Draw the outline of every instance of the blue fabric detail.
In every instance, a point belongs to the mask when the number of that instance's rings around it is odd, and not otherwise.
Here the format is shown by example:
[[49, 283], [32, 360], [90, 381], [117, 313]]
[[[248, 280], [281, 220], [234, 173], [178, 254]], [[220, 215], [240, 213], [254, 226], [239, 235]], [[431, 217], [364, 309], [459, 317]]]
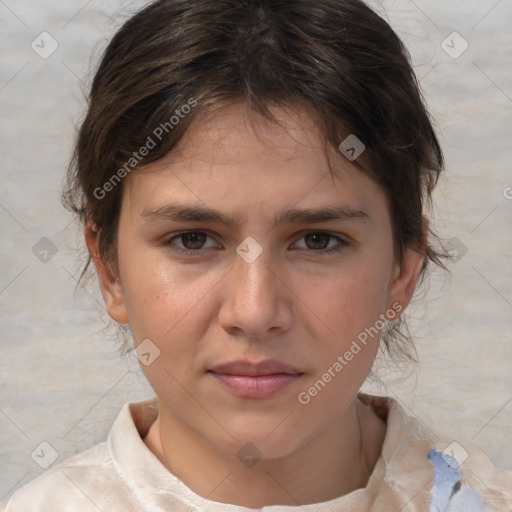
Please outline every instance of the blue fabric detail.
[[435, 448], [431, 448], [428, 453], [428, 457], [433, 461], [435, 474], [434, 479], [434, 485], [432, 501], [430, 505], [429, 512], [444, 512], [449, 504], [450, 499], [460, 486], [460, 481], [462, 476], [459, 470], [459, 464], [457, 460], [449, 455], [436, 450]]
[[428, 453], [428, 457], [433, 461], [435, 474], [433, 494], [429, 512], [499, 512], [484, 505], [481, 496], [476, 490], [469, 486], [461, 483], [462, 476], [459, 470], [459, 463], [454, 457], [431, 448]]

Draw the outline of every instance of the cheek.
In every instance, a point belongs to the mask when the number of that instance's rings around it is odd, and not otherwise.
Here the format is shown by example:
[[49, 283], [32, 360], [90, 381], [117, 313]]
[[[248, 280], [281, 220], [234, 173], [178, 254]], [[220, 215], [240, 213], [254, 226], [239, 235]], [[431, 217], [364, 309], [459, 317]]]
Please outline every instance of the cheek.
[[317, 417], [320, 423], [326, 421], [326, 410], [330, 420], [334, 420], [356, 395], [366, 378], [374, 362], [379, 346], [380, 330], [374, 330], [380, 314], [384, 312], [386, 295], [382, 275], [378, 272], [361, 270], [339, 275], [337, 279], [316, 280], [309, 289], [307, 304], [311, 305], [311, 309], [308, 313], [312, 325], [318, 326], [313, 335], [313, 347], [316, 370], [304, 387], [298, 401], [310, 417]]
[[327, 275], [315, 280], [310, 286], [304, 286], [300, 293], [312, 318], [316, 317], [327, 334], [327, 339], [331, 340], [330, 344], [335, 348], [342, 349], [343, 345], [355, 338], [361, 331], [375, 323], [380, 314], [384, 312], [388, 297], [387, 288], [387, 279], [383, 272], [375, 270], [376, 267], [366, 267], [341, 270], [335, 277]]
[[178, 339], [175, 333], [183, 331], [186, 326], [201, 329], [200, 315], [204, 317], [209, 295], [214, 288], [218, 280], [212, 273], [196, 271], [186, 266], [180, 269], [172, 265], [162, 256], [146, 261], [142, 257], [126, 258], [124, 262], [123, 285], [123, 294], [135, 342], [145, 338], [156, 339], [159, 344], [163, 344], [167, 339]]
[[204, 339], [212, 309], [210, 288], [215, 285], [215, 281], [204, 276], [200, 279], [191, 280], [178, 275], [159, 272], [155, 267], [136, 276], [127, 290], [127, 309], [135, 346], [145, 339], [151, 340], [158, 348], [158, 356], [153, 363], [147, 366], [142, 365], [142, 369], [149, 383], [161, 397], [170, 392], [175, 402], [183, 391], [178, 383], [191, 378], [196, 371], [192, 362], [196, 362], [200, 357], [204, 347], [200, 340]]

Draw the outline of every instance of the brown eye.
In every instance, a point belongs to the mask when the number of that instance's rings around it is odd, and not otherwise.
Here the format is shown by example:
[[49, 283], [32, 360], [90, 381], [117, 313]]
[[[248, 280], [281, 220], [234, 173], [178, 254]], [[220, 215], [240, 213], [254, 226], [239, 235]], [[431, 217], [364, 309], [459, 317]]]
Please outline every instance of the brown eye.
[[179, 236], [183, 245], [187, 249], [200, 249], [204, 244], [207, 237], [204, 233], [198, 232], [189, 232], [191, 233], [186, 233]]
[[320, 250], [325, 249], [328, 245], [331, 238], [333, 236], [326, 233], [310, 233], [307, 235], [305, 235], [304, 239], [311, 242], [311, 244], [307, 243], [308, 248], [313, 249]]
[[[180, 233], [172, 237], [163, 243], [164, 246], [171, 249], [175, 252], [192, 256], [197, 256], [205, 253], [205, 251], [216, 247], [215, 241], [206, 233], [198, 231], [189, 231]], [[208, 239], [210, 239], [210, 245], [205, 245]]]
[[338, 235], [331, 234], [327, 232], [309, 232], [302, 236], [299, 242], [295, 247], [301, 250], [304, 250], [315, 256], [324, 256], [340, 252], [347, 248], [351, 243], [343, 237]]

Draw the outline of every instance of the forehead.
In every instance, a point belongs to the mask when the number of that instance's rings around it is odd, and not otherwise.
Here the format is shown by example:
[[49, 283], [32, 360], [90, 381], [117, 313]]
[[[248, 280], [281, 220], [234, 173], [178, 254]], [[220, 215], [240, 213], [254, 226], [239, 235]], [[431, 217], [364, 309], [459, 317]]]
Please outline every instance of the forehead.
[[162, 159], [146, 166], [128, 178], [128, 196], [140, 212], [148, 209], [148, 201], [154, 206], [183, 197], [205, 203], [214, 202], [225, 207], [246, 201], [249, 194], [253, 201], [263, 202], [267, 197], [271, 205], [280, 202], [334, 202], [341, 199], [349, 206], [355, 207], [370, 203], [377, 193], [382, 195], [380, 188], [365, 174], [338, 151], [327, 144], [323, 135], [313, 120], [304, 110], [282, 107], [272, 109], [277, 123], [249, 110], [244, 104], [237, 103], [212, 112], [202, 113], [193, 121], [176, 147]]
[[[193, 152], [199, 155], [204, 150], [213, 149], [220, 159], [224, 153], [228, 158], [228, 163], [236, 159], [235, 147], [245, 148], [260, 145], [266, 146], [270, 157], [283, 160], [294, 157], [295, 155], [313, 148], [321, 150], [324, 146], [324, 138], [313, 120], [305, 110], [283, 106], [270, 109], [274, 119], [269, 119], [251, 109], [244, 103], [235, 103], [221, 108], [213, 112], [206, 111], [199, 114], [185, 134], [173, 152], [176, 157]], [[209, 151], [208, 158], [213, 155]]]

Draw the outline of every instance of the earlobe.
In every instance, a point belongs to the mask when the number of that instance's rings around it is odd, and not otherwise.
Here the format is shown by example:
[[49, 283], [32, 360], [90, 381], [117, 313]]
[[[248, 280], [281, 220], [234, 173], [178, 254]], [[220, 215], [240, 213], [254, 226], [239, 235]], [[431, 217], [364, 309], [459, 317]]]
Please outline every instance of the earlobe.
[[112, 319], [120, 323], [128, 323], [128, 317], [125, 305], [122, 287], [120, 280], [113, 272], [111, 266], [102, 257], [99, 251], [99, 232], [95, 225], [91, 222], [87, 222], [84, 226], [84, 235], [90, 256], [95, 266], [97, 273], [101, 291], [105, 304], [106, 311]]

